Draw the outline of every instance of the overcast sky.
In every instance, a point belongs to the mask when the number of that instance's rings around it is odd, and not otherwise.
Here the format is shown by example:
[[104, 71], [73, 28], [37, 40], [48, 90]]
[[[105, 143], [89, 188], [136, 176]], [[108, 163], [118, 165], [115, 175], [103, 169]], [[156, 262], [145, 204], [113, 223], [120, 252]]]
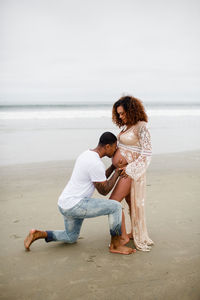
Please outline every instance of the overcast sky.
[[194, 0], [97, 0], [0, 0], [0, 104], [21, 103], [46, 103], [87, 102], [94, 101], [113, 102], [123, 94], [132, 94], [144, 101], [164, 102], [168, 101], [193, 102], [200, 102], [200, 0]]

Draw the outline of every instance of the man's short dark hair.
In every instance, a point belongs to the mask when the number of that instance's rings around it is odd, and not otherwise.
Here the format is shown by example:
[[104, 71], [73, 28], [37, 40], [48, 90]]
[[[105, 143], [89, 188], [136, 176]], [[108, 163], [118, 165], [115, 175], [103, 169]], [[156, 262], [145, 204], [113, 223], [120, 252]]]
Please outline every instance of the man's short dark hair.
[[99, 140], [99, 144], [100, 146], [104, 146], [108, 144], [110, 145], [114, 144], [117, 140], [116, 136], [113, 133], [109, 132], [105, 132], [100, 136]]

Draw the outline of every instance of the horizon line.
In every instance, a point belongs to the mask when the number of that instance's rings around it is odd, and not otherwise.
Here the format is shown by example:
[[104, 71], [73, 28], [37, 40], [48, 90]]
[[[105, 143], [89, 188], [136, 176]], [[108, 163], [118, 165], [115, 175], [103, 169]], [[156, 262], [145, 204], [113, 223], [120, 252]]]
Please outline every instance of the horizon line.
[[[86, 107], [90, 106], [91, 107], [96, 107], [111, 106], [114, 104], [111, 102], [89, 102], [85, 103], [75, 102], [70, 102], [66, 103], [35, 103], [37, 104], [31, 103], [27, 104], [27, 103], [13, 103], [1, 104], [0, 102], [0, 108], [13, 107], [59, 107]], [[143, 104], [148, 107], [149, 106], [200, 106], [200, 102], [189, 102], [191, 103], [185, 102], [161, 102], [163, 103], [157, 102], [146, 102], [142, 101]]]

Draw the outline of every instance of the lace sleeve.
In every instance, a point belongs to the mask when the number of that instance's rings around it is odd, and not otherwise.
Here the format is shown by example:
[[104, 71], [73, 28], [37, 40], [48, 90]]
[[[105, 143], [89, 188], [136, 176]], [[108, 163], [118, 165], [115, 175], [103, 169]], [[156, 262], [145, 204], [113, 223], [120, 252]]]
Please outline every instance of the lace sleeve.
[[132, 179], [137, 180], [144, 174], [150, 163], [151, 159], [152, 152], [151, 139], [149, 131], [145, 123], [140, 128], [138, 134], [140, 144], [141, 148], [141, 152], [138, 158], [132, 162], [127, 165], [126, 170], [127, 175], [129, 175]]

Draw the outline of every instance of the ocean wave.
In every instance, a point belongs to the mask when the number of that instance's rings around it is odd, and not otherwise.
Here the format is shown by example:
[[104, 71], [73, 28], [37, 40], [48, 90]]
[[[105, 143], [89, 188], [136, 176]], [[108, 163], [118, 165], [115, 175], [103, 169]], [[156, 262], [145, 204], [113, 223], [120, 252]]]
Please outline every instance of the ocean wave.
[[[54, 119], [87, 119], [108, 118], [112, 118], [112, 111], [110, 108], [104, 109], [90, 109], [92, 108], [84, 109], [79, 108], [75, 109], [43, 109], [32, 109], [30, 108], [25, 110], [16, 109], [18, 110], [12, 109], [0, 110], [0, 120], [26, 120], [37, 119], [41, 120]], [[200, 116], [200, 108], [163, 108], [161, 109], [147, 109], [147, 113], [150, 117], [155, 116], [159, 117], [160, 116], [174, 117], [185, 116]]]

